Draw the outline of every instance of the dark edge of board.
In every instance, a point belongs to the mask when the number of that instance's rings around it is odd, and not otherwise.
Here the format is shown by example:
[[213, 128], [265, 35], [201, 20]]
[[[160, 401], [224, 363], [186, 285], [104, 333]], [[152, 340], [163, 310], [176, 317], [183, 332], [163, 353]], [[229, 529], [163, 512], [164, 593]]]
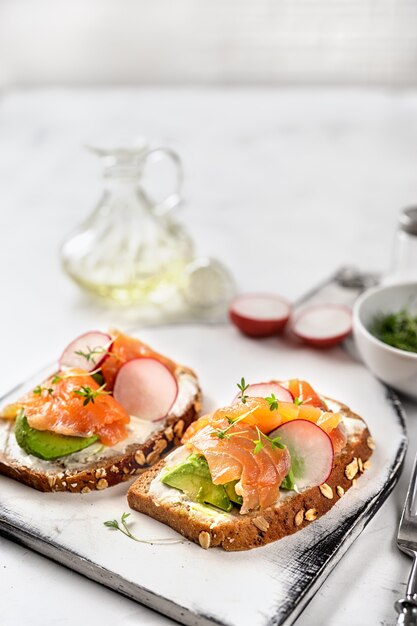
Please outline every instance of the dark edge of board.
[[319, 543], [319, 550], [314, 555], [315, 560], [321, 555], [328, 555], [322, 561], [317, 571], [311, 575], [309, 584], [299, 593], [289, 599], [285, 604], [278, 607], [275, 617], [268, 621], [266, 626], [288, 626], [294, 623], [342, 557], [368, 524], [392, 492], [400, 477], [403, 467], [408, 444], [406, 420], [406, 414], [396, 393], [390, 387], [380, 384], [385, 388], [387, 401], [391, 404], [403, 434], [403, 438], [393, 463], [389, 468], [388, 477], [381, 490], [376, 495], [366, 502], [350, 517], [341, 524], [337, 532], [337, 537], [334, 532]]
[[0, 534], [6, 538], [31, 549], [63, 566], [84, 576], [156, 611], [167, 617], [187, 626], [211, 626], [215, 624], [222, 626], [230, 626], [224, 622], [220, 622], [213, 617], [194, 613], [188, 609], [149, 590], [137, 584], [133, 583], [71, 550], [64, 548], [59, 544], [46, 536], [15, 525], [2, 517], [0, 517]]

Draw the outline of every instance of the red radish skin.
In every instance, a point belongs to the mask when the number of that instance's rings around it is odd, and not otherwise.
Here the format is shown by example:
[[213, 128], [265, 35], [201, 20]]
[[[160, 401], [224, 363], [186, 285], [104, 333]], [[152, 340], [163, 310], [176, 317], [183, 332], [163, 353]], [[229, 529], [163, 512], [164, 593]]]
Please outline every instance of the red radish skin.
[[303, 465], [302, 475], [295, 476], [295, 481], [296, 485], [299, 489], [321, 485], [327, 480], [333, 468], [334, 456], [334, 449], [330, 438], [328, 434], [313, 422], [301, 419], [297, 419], [283, 424], [269, 434], [269, 438], [280, 437], [280, 442], [286, 445], [293, 459], [298, 458], [302, 459]]
[[233, 324], [243, 333], [252, 337], [266, 337], [278, 334], [283, 330], [290, 316], [291, 308], [288, 302], [281, 298], [272, 294], [246, 294], [237, 297], [232, 302], [229, 308], [229, 317]]
[[350, 309], [342, 305], [317, 305], [304, 308], [296, 317], [292, 323], [292, 330], [293, 334], [305, 343], [314, 347], [323, 348], [327, 348], [338, 344], [345, 340], [351, 333], [352, 329], [352, 314]]
[[[90, 331], [81, 335], [74, 340], [66, 347], [59, 360], [59, 369], [72, 368], [79, 368], [89, 372], [98, 368], [107, 357], [107, 352], [110, 350], [113, 340], [111, 336], [100, 331]], [[80, 354], [76, 354], [77, 351], [88, 353], [96, 348], [99, 352], [97, 354], [93, 354], [89, 360]]]
[[129, 414], [150, 421], [157, 421], [164, 418], [170, 411], [178, 395], [178, 386], [176, 378], [164, 364], [154, 358], [140, 357], [129, 361], [120, 368], [115, 381], [113, 395], [116, 401], [120, 403]]
[[[287, 389], [275, 382], [263, 382], [250, 385], [245, 391], [244, 394], [250, 397], [257, 397], [261, 398], [270, 397], [273, 393], [278, 401], [292, 403], [294, 402], [294, 398], [291, 392]], [[231, 404], [233, 404], [240, 400], [242, 394], [238, 393]]]

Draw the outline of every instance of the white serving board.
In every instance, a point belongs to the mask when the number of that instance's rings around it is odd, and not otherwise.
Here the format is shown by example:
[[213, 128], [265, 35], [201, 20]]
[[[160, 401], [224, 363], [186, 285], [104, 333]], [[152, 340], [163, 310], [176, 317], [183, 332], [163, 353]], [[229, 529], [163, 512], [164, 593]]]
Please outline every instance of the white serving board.
[[[324, 352], [299, 347], [286, 339], [253, 340], [242, 337], [233, 327], [188, 325], [145, 329], [139, 336], [158, 350], [196, 369], [204, 392], [205, 409], [228, 403], [236, 393], [236, 383], [243, 375], [249, 382], [297, 377], [307, 379], [322, 393], [344, 402], [365, 418], [375, 439], [377, 448], [372, 458], [372, 466], [327, 515], [294, 535], [264, 547], [241, 553], [227, 553], [220, 549], [203, 550], [190, 542], [162, 546], [136, 543], [103, 525], [104, 520], [119, 518], [128, 508], [126, 497], [128, 483], [86, 495], [40, 493], [0, 475], [0, 529], [33, 549], [186, 625], [268, 626], [292, 623], [340, 558], [378, 509], [398, 480], [406, 448], [406, 436], [403, 414], [398, 401], [359, 363], [340, 348]], [[133, 510], [129, 519], [134, 533], [144, 538], [162, 538], [179, 536], [169, 528]]]

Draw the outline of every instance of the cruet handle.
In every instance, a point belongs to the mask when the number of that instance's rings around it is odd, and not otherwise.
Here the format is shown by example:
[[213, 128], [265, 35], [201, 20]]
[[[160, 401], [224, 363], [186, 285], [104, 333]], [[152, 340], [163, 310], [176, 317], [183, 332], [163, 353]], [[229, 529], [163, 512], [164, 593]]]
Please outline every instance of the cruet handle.
[[175, 151], [169, 148], [159, 147], [148, 151], [145, 157], [146, 161], [150, 159], [155, 159], [159, 160], [165, 158], [171, 160], [175, 168], [176, 174], [176, 184], [175, 189], [162, 199], [158, 199], [154, 204], [153, 210], [159, 216], [164, 215], [178, 205], [179, 205], [182, 199], [181, 192], [183, 180], [183, 172], [181, 159]]

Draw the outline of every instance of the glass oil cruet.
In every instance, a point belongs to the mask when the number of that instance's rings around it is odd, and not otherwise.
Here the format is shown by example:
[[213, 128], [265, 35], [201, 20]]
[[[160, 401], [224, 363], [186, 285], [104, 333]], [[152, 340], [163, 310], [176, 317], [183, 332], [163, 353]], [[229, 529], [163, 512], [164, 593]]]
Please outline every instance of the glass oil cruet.
[[[174, 151], [164, 148], [151, 149], [145, 143], [139, 147], [111, 149], [89, 148], [101, 158], [104, 166], [104, 192], [94, 211], [64, 242], [61, 249], [61, 258], [64, 269], [76, 283], [90, 292], [121, 304], [142, 303], [160, 304], [168, 300], [177, 292], [183, 278], [185, 268], [193, 256], [193, 244], [183, 227], [172, 219], [171, 210], [180, 203], [180, 188], [182, 180], [181, 160]], [[149, 162], [168, 158], [175, 169], [177, 188], [161, 201], [153, 200], [145, 187], [144, 172]]]

